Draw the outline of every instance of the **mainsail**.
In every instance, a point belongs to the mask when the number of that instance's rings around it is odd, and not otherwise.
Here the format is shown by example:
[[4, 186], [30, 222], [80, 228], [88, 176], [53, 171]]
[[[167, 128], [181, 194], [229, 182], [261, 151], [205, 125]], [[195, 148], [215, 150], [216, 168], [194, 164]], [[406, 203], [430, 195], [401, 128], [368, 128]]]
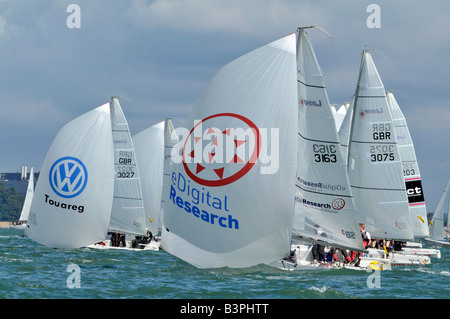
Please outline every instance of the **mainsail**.
[[355, 210], [345, 164], [336, 128], [335, 120], [332, 112], [323, 79], [323, 75], [316, 58], [309, 36], [305, 30], [299, 28], [297, 61], [298, 101], [298, 124], [296, 188], [294, 224], [293, 231], [294, 238], [299, 237], [304, 240], [322, 241], [334, 246], [358, 250], [364, 249], [355, 214]]
[[130, 234], [141, 235], [146, 235], [146, 224], [142, 197], [142, 193], [139, 174], [134, 147], [128, 124], [120, 105], [117, 97], [112, 97], [111, 102], [111, 116], [114, 156], [115, 175], [114, 196], [109, 229], [111, 231]]
[[98, 242], [105, 239], [111, 212], [114, 184], [114, 169], [110, 111], [107, 103], [71, 121], [58, 132], [45, 158], [36, 187], [25, 232], [26, 236], [41, 244], [55, 248], [79, 248]]
[[374, 238], [384, 238], [408, 240], [413, 238], [412, 228], [410, 219], [408, 202], [402, 170], [402, 164], [399, 153], [392, 117], [389, 109], [384, 87], [370, 53], [367, 50], [363, 51], [357, 87], [354, 99], [352, 121], [348, 159], [348, 173], [356, 206], [358, 221], [365, 223], [367, 229]]
[[347, 164], [348, 156], [348, 152], [350, 136], [351, 125], [352, 121], [354, 105], [354, 98], [353, 98], [347, 110], [346, 111], [344, 118], [339, 128], [338, 133], [339, 139], [341, 144], [341, 148], [346, 166]]
[[275, 261], [289, 255], [294, 201], [297, 113], [296, 60], [296, 35], [292, 34], [240, 57], [219, 70], [196, 104], [188, 122], [191, 126], [187, 129], [179, 146], [181, 158], [172, 158], [176, 163], [171, 170], [167, 194], [163, 219], [162, 245], [163, 249], [199, 268], [244, 267]]
[[164, 121], [162, 121], [144, 130], [133, 136], [133, 140], [139, 165], [139, 169], [141, 176], [141, 180], [147, 228], [155, 235], [158, 233], [161, 207], [161, 201], [163, 181], [164, 147]]
[[[430, 237], [434, 240], [440, 241], [444, 240], [444, 221], [445, 207], [445, 203], [449, 198], [450, 182], [450, 178], [449, 178], [441, 196], [435, 211], [433, 215], [429, 229]], [[450, 211], [450, 201], [449, 199], [448, 204], [447, 215]]]
[[171, 174], [173, 171], [175, 163], [172, 159], [172, 156], [176, 156], [176, 147], [179, 142], [179, 138], [174, 127], [171, 119], [167, 118], [164, 125], [164, 153], [163, 176], [163, 184], [161, 200], [161, 205], [160, 220], [159, 225], [161, 226], [163, 224], [164, 212], [167, 203], [164, 199], [169, 198], [171, 179], [172, 178]]
[[392, 116], [398, 144], [400, 158], [402, 162], [403, 172], [409, 205], [410, 217], [412, 224], [412, 229], [415, 237], [426, 237], [429, 235], [426, 206], [423, 191], [419, 167], [413, 143], [406, 120], [392, 92], [387, 92], [387, 99], [390, 111]]
[[34, 170], [32, 166], [31, 168], [30, 175], [27, 187], [27, 189], [25, 198], [21, 213], [19, 218], [19, 222], [26, 222], [28, 218], [31, 205], [34, 194]]

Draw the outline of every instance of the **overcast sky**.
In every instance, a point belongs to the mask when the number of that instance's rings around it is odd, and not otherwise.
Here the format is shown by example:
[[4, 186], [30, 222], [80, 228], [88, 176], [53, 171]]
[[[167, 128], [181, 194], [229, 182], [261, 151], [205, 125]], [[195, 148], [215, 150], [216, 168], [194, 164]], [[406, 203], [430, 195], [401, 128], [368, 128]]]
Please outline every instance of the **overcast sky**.
[[[332, 40], [317, 30], [309, 31], [320, 64], [323, 69], [331, 103], [339, 105], [350, 99], [355, 90], [362, 49], [378, 49], [385, 55], [373, 53], [374, 59], [386, 88], [393, 90], [408, 122], [416, 149], [429, 211], [434, 211], [450, 172], [450, 20], [450, 1], [442, 0], [425, 1], [421, 0], [372, 1], [356, 0], [341, 1], [263, 0], [90, 0], [78, 1], [48, 0], [0, 0], [0, 172], [17, 172], [24, 165], [40, 170], [47, 151], [58, 130], [72, 119], [109, 101], [111, 95], [124, 95], [121, 104], [133, 135], [167, 117], [186, 118], [208, 82], [221, 67], [241, 55], [293, 32], [300, 26], [315, 25], [322, 27], [332, 35]], [[367, 19], [373, 12], [366, 12], [369, 4], [377, 4], [380, 9], [380, 28], [368, 28]], [[74, 11], [66, 12], [69, 4], [78, 4], [80, 9], [80, 28], [68, 28], [67, 19]]]

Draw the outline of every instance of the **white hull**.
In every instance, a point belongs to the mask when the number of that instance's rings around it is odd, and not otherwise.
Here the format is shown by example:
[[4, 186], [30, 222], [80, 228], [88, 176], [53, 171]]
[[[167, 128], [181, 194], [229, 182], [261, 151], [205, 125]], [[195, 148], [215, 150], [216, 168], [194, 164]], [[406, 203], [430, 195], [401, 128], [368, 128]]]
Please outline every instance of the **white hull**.
[[113, 250], [120, 250], [141, 251], [149, 251], [147, 250], [155, 251], [159, 251], [160, 247], [160, 241], [158, 241], [152, 240], [150, 243], [146, 244], [139, 244], [138, 247], [134, 248], [132, 246], [132, 242], [130, 241], [126, 241], [126, 247], [121, 246], [117, 247], [111, 245], [111, 241], [109, 240], [105, 240], [100, 243], [98, 243], [87, 246], [87, 248], [93, 249], [108, 250], [112, 249]]
[[11, 229], [24, 230], [26, 227], [26, 223], [21, 223], [23, 224], [11, 224], [9, 225], [9, 229]]
[[404, 266], [417, 265], [421, 265], [430, 264], [431, 262], [430, 257], [426, 256], [420, 255], [407, 254], [399, 252], [391, 252], [389, 253], [389, 257], [392, 266]]
[[450, 241], [440, 240], [436, 240], [429, 238], [425, 238], [426, 241], [432, 243], [436, 245], [447, 246], [445, 247], [450, 247]]
[[[430, 264], [431, 262], [430, 257], [428, 256], [416, 254], [411, 254], [406, 251], [390, 251], [387, 258], [388, 259], [391, 267], [398, 266], [402, 266], [419, 265]], [[367, 253], [362, 253], [362, 260], [369, 258], [381, 259], [386, 258], [386, 254], [384, 249], [377, 249], [369, 248]]]
[[394, 253], [400, 254], [411, 255], [425, 256], [430, 257], [434, 257], [439, 259], [441, 258], [441, 254], [440, 250], [436, 249], [420, 248], [412, 248], [404, 247], [403, 246], [402, 251], [395, 251]]
[[[290, 250], [295, 250], [295, 254], [293, 258], [289, 260], [287, 259], [280, 260], [267, 265], [284, 270], [294, 271], [297, 270], [309, 270], [332, 269], [342, 269], [342, 268], [358, 270], [367, 270], [371, 269], [380, 270], [391, 270], [390, 260], [385, 258], [384, 257], [384, 252], [380, 252], [377, 250], [373, 250], [369, 249], [368, 253], [363, 253], [360, 259], [359, 267], [341, 262], [333, 262], [331, 261], [314, 263], [312, 253], [312, 245], [292, 245]], [[324, 250], [328, 252], [328, 249]]]
[[410, 248], [422, 248], [422, 243], [420, 242], [409, 242], [409, 241], [405, 243], [403, 247]]

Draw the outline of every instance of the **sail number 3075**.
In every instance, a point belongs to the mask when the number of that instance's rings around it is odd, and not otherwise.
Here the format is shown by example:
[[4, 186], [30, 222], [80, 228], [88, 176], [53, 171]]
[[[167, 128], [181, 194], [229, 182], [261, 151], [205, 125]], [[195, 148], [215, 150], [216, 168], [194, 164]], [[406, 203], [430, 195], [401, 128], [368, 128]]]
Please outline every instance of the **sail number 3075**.
[[395, 160], [394, 151], [394, 145], [375, 145], [370, 147], [370, 153], [371, 153], [370, 157], [372, 162], [393, 161]]

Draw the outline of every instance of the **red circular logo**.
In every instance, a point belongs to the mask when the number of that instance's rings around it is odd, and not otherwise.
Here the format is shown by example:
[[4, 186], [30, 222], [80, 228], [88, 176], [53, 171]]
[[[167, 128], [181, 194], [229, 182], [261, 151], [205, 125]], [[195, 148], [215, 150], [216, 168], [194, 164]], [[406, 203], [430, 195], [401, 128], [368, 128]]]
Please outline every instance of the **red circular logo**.
[[340, 198], [335, 199], [332, 203], [332, 205], [333, 209], [337, 210], [341, 210], [345, 205], [345, 203], [344, 199]]
[[214, 187], [227, 185], [236, 181], [249, 172], [256, 162], [259, 156], [261, 147], [261, 136], [258, 127], [249, 119], [241, 115], [233, 113], [219, 113], [205, 118], [194, 125], [184, 143], [182, 154], [182, 159], [184, 168], [188, 176], [194, 181], [201, 185]]

